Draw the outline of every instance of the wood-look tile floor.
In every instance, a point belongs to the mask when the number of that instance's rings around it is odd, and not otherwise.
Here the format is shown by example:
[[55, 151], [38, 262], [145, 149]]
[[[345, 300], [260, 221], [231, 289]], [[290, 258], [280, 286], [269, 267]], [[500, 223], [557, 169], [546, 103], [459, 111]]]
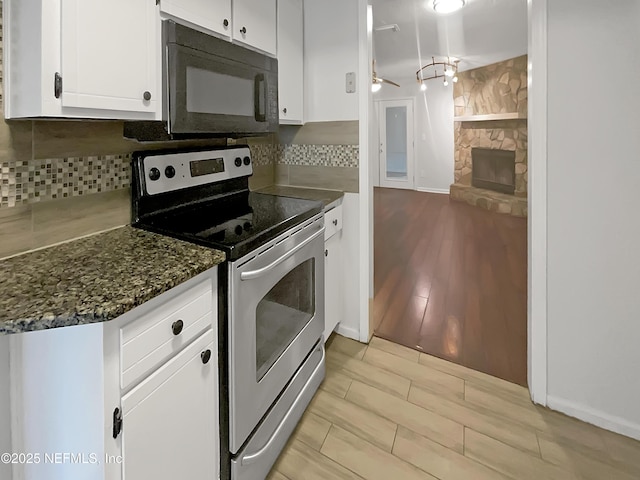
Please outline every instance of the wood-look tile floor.
[[527, 220], [491, 212], [459, 202], [449, 200], [449, 196], [445, 195], [376, 187], [374, 191], [374, 313], [375, 335], [392, 341], [525, 386], [527, 377]]
[[336, 335], [327, 343], [327, 376], [268, 478], [272, 480], [329, 480], [333, 479], [406, 480], [509, 480], [636, 480], [640, 478], [640, 443], [531, 404], [526, 388], [375, 337], [369, 346]]

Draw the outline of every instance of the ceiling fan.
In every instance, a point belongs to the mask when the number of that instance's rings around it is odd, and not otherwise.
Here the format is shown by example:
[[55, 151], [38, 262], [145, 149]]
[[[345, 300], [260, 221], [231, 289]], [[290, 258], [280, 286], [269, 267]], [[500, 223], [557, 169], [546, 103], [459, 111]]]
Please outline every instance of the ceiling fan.
[[372, 92], [378, 92], [381, 88], [383, 83], [386, 83], [397, 87], [401, 86], [399, 84], [390, 80], [379, 77], [378, 76], [375, 69], [375, 59], [373, 60], [372, 85]]
[[[372, 38], [372, 45], [374, 60], [373, 58], [372, 75], [372, 84], [371, 88], [374, 93], [381, 89], [383, 82], [400, 88], [400, 85], [390, 80], [379, 77], [376, 72], [375, 63], [375, 46]], [[400, 30], [398, 24], [390, 24], [388, 25], [383, 25], [375, 28], [374, 31], [381, 31], [390, 30], [396, 33]]]

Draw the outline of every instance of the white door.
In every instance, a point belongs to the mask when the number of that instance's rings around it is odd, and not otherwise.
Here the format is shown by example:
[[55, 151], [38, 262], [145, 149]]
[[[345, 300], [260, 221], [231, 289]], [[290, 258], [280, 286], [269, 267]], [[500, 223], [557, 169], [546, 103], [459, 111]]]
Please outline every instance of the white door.
[[276, 9], [276, 0], [234, 0], [232, 4], [233, 14], [233, 39], [238, 42], [258, 49], [275, 56], [277, 48]]
[[289, 124], [303, 124], [303, 89], [304, 81], [303, 58], [303, 0], [278, 0], [278, 68], [280, 123]]
[[227, 37], [231, 37], [232, 28], [231, 7], [231, 0], [161, 0], [160, 5], [161, 11], [169, 15], [186, 21], [217, 33]]
[[[61, 99], [63, 107], [87, 108], [128, 112], [145, 112], [151, 114], [157, 112], [161, 93], [158, 89], [158, 56], [159, 39], [155, 2], [146, 0], [62, 0], [62, 88]], [[149, 115], [140, 115], [141, 119], [150, 119]]]
[[145, 480], [214, 479], [219, 478], [219, 444], [217, 360], [218, 356], [214, 333], [210, 330], [122, 398], [123, 420], [122, 430], [123, 480]]
[[378, 105], [379, 119], [380, 184], [383, 187], [414, 189], [414, 151], [413, 128], [413, 100], [381, 100]]

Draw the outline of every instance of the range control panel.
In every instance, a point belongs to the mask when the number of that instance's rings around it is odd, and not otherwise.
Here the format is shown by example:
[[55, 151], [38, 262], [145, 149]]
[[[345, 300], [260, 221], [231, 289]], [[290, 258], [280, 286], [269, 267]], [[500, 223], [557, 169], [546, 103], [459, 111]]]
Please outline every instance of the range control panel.
[[235, 178], [249, 176], [253, 173], [251, 154], [248, 146], [229, 149], [155, 155], [151, 154], [143, 159], [144, 184], [147, 195], [154, 195], [196, 186], [214, 183]]

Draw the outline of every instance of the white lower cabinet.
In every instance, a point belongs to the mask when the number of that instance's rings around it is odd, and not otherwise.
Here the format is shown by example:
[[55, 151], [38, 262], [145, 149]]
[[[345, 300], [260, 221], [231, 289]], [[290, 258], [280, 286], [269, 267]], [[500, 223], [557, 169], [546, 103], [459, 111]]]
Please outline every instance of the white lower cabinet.
[[179, 478], [200, 479], [215, 479], [218, 475], [219, 442], [218, 438], [217, 357], [212, 356], [217, 347], [213, 342], [213, 332], [209, 331], [122, 398], [123, 424], [122, 434], [124, 479], [174, 480]]
[[218, 479], [220, 469], [217, 313], [217, 268], [213, 268], [109, 322], [47, 330], [11, 336], [11, 377], [19, 380], [12, 388], [12, 404], [17, 406], [14, 412], [13, 452], [39, 453], [39, 458], [14, 466], [14, 478], [29, 480], [133, 480]]
[[342, 239], [342, 206], [340, 205], [325, 213], [325, 324], [324, 337], [326, 341], [342, 320], [344, 309], [343, 266]]

